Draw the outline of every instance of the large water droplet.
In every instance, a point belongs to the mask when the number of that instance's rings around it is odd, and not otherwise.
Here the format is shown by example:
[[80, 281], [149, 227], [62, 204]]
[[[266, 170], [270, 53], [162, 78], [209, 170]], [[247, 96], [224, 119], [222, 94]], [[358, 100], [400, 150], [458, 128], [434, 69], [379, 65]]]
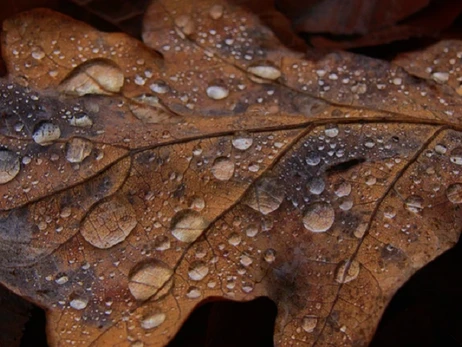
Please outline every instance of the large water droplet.
[[339, 283], [347, 283], [352, 281], [358, 277], [360, 270], [360, 266], [359, 262], [355, 261], [345, 260], [339, 266], [337, 270], [335, 280]]
[[70, 303], [69, 303], [71, 307], [77, 310], [82, 310], [86, 308], [88, 304], [89, 300], [86, 298], [76, 294], [72, 294], [70, 299]]
[[264, 62], [259, 62], [248, 67], [247, 71], [259, 77], [271, 80], [275, 80], [279, 78], [281, 76], [281, 72], [279, 68], [277, 68], [273, 63], [266, 61], [262, 61]]
[[123, 86], [124, 80], [123, 72], [117, 64], [109, 59], [98, 58], [84, 62], [71, 71], [61, 83], [60, 86], [60, 90], [67, 94], [81, 96], [88, 94], [97, 94], [106, 95], [119, 92]]
[[45, 57], [45, 53], [41, 47], [36, 46], [32, 48], [32, 50], [31, 55], [34, 59], [39, 60], [43, 59]]
[[449, 201], [455, 204], [461, 204], [462, 202], [462, 184], [460, 183], [456, 183], [449, 186], [446, 191], [446, 195]]
[[209, 225], [209, 223], [199, 212], [192, 210], [186, 209], [188, 210], [183, 210], [177, 213], [172, 220], [171, 232], [174, 237], [180, 241], [189, 243], [195, 241]]
[[167, 293], [172, 286], [173, 282], [171, 278], [173, 274], [172, 269], [166, 264], [156, 260], [152, 260], [148, 262], [139, 264], [132, 269], [129, 276], [129, 289], [132, 295], [138, 300], [143, 301], [148, 299], [154, 295], [160, 296]]
[[262, 214], [266, 215], [278, 209], [282, 202], [285, 196], [284, 190], [278, 183], [276, 179], [270, 178], [265, 177], [257, 182], [254, 187], [251, 187], [245, 200], [245, 203], [250, 207], [257, 211], [261, 212]]
[[224, 157], [219, 157], [217, 158], [216, 158], [211, 169], [211, 171], [214, 177], [219, 180], [223, 181], [227, 181], [233, 176], [235, 167], [235, 163], [228, 158]]
[[126, 238], [135, 227], [137, 222], [133, 208], [127, 200], [115, 197], [98, 204], [87, 216], [83, 223], [80, 231], [85, 240], [94, 246], [103, 249], [109, 248], [125, 240]]
[[233, 138], [232, 143], [232, 144], [236, 149], [244, 151], [251, 147], [253, 143], [253, 138], [249, 135], [240, 135]]
[[322, 178], [320, 177], [314, 177], [309, 180], [308, 185], [310, 193], [317, 195], [319, 195], [323, 192], [325, 188], [325, 184]]
[[409, 211], [413, 213], [419, 213], [423, 210], [424, 206], [423, 207], [424, 202], [423, 198], [419, 196], [412, 195], [407, 198], [404, 203], [405, 208]]
[[207, 96], [212, 99], [216, 100], [220, 100], [226, 98], [229, 94], [229, 89], [224, 86], [221, 84], [214, 84], [207, 87], [206, 92]]
[[350, 195], [351, 191], [351, 184], [347, 182], [342, 182], [336, 186], [335, 189], [335, 194], [339, 197], [344, 197]]
[[69, 162], [74, 163], [80, 163], [86, 158], [90, 155], [93, 148], [92, 142], [88, 140], [80, 138], [74, 138], [69, 140], [66, 147], [66, 158]]
[[9, 150], [5, 149], [0, 149], [0, 184], [6, 183], [12, 180], [16, 177], [20, 170], [20, 163], [19, 158], [16, 154]]
[[451, 152], [450, 159], [451, 162], [457, 165], [462, 165], [462, 147], [457, 147]]
[[44, 146], [50, 145], [56, 140], [60, 138], [61, 134], [60, 128], [56, 125], [52, 123], [48, 122], [43, 122], [38, 124], [34, 131], [32, 136], [34, 141], [38, 144]]
[[190, 264], [188, 271], [188, 275], [191, 280], [196, 281], [200, 281], [205, 278], [209, 272], [209, 269], [206, 264], [202, 261], [194, 261], [194, 262]]
[[164, 322], [166, 318], [166, 314], [162, 312], [157, 312], [152, 314], [151, 314], [144, 317], [141, 321], [141, 326], [142, 328], [147, 330], [155, 328], [159, 326]]
[[335, 218], [335, 214], [334, 210], [330, 204], [323, 202], [317, 202], [309, 205], [305, 214], [303, 220], [304, 227], [310, 231], [315, 232], [324, 232], [330, 229], [334, 222]]

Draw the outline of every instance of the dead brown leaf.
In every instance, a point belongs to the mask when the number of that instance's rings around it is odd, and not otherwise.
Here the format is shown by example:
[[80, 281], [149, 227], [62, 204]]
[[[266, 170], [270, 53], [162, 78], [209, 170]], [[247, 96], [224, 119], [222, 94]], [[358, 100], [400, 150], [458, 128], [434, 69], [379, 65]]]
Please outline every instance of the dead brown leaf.
[[[0, 279], [8, 288], [47, 309], [49, 343], [53, 346], [165, 346], [201, 299], [216, 297], [243, 301], [266, 295], [279, 305], [275, 339], [276, 345], [366, 346], [390, 297], [415, 271], [455, 244], [460, 233], [462, 181], [459, 174], [462, 163], [460, 98], [453, 85], [414, 77], [396, 65], [338, 51], [315, 61], [287, 49], [247, 8], [221, 1], [204, 0], [194, 4], [181, 1], [154, 1], [144, 18], [143, 43], [124, 34], [108, 34], [54, 12], [42, 9], [24, 13], [3, 22], [3, 54], [9, 74], [0, 83], [1, 96], [0, 207]], [[444, 55], [460, 64], [461, 57], [449, 50]], [[444, 70], [458, 81], [460, 70]]]

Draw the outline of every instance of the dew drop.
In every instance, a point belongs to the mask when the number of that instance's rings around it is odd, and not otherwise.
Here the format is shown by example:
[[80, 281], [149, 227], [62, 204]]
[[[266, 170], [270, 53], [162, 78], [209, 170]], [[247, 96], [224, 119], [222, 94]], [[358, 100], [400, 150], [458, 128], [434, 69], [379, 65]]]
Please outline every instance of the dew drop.
[[352, 188], [350, 183], [348, 182], [343, 182], [339, 184], [338, 184], [335, 189], [335, 193], [337, 196], [338, 197], [342, 197], [349, 196]]
[[249, 135], [241, 135], [232, 139], [232, 143], [233, 147], [239, 150], [244, 151], [251, 147], [253, 143], [253, 138]]
[[317, 195], [319, 195], [323, 192], [325, 188], [325, 184], [322, 178], [320, 177], [314, 177], [309, 180], [308, 185], [310, 193]]
[[82, 310], [86, 308], [88, 304], [88, 299], [86, 298], [74, 295], [73, 294], [70, 302], [71, 303], [69, 303], [71, 307], [77, 310]]
[[216, 20], [220, 19], [223, 15], [224, 9], [222, 5], [213, 5], [210, 9], [209, 14], [212, 19]]
[[191, 35], [195, 30], [195, 25], [191, 17], [187, 15], [182, 15], [175, 18], [175, 25], [180, 28], [182, 32], [186, 35]]
[[202, 261], [194, 261], [194, 262], [190, 264], [188, 271], [188, 275], [191, 280], [196, 281], [200, 281], [205, 278], [209, 272], [209, 269], [206, 264]]
[[271, 80], [275, 80], [279, 78], [281, 76], [281, 72], [279, 68], [275, 67], [271, 62], [263, 61], [265, 62], [259, 62], [255, 64], [248, 67], [247, 71], [259, 77]]
[[156, 81], [150, 85], [150, 89], [154, 92], [158, 94], [164, 94], [168, 92], [169, 92], [170, 88], [165, 81], [159, 80]]
[[80, 138], [74, 138], [69, 140], [66, 147], [66, 159], [71, 163], [80, 163], [91, 154], [93, 148], [93, 144], [88, 140]]
[[307, 333], [312, 333], [315, 329], [317, 325], [318, 321], [318, 318], [314, 316], [305, 316], [302, 320], [302, 329]]
[[350, 261], [351, 260], [346, 260], [341, 263], [340, 264], [337, 270], [335, 280], [339, 283], [347, 283], [352, 281], [356, 279], [359, 274], [360, 270], [360, 264], [356, 260]]
[[222, 85], [211, 85], [207, 87], [206, 92], [207, 96], [212, 99], [217, 100], [225, 99], [229, 94], [229, 90], [225, 87]]
[[330, 204], [323, 202], [317, 202], [309, 205], [305, 214], [303, 218], [303, 223], [305, 228], [310, 231], [315, 232], [324, 232], [330, 229], [334, 222], [335, 218], [335, 213], [333, 209]]
[[444, 155], [446, 153], [447, 149], [447, 147], [446, 146], [441, 144], [437, 144], [435, 147], [435, 152], [439, 154]]
[[446, 191], [446, 195], [449, 201], [455, 204], [461, 204], [462, 202], [462, 184], [460, 183], [456, 183], [449, 186]]
[[189, 243], [195, 241], [209, 225], [209, 223], [199, 212], [192, 210], [189, 209], [180, 211], [173, 217], [171, 227], [171, 232], [174, 237], [180, 241]]
[[160, 296], [167, 293], [173, 285], [173, 280], [171, 279], [173, 272], [171, 268], [165, 263], [155, 260], [150, 260], [149, 262], [141, 263], [134, 267], [129, 274], [129, 289], [134, 298], [141, 301], [147, 300], [154, 295]]
[[188, 288], [186, 295], [189, 299], [196, 299], [200, 298], [202, 294], [201, 295], [201, 291], [198, 287], [192, 286]]
[[455, 164], [458, 165], [462, 165], [462, 147], [457, 147], [451, 152], [450, 161]]
[[205, 208], [205, 202], [203, 198], [199, 197], [194, 197], [190, 205], [190, 207], [192, 210], [201, 211]]
[[255, 237], [258, 233], [258, 226], [256, 224], [252, 224], [248, 226], [245, 231], [247, 236], [250, 237]]
[[35, 60], [40, 60], [44, 58], [45, 57], [45, 53], [42, 48], [38, 47], [33, 47], [32, 50], [31, 54], [32, 58], [37, 59]]
[[393, 219], [396, 215], [396, 210], [391, 206], [387, 206], [384, 210], [384, 217], [388, 219]]
[[274, 249], [270, 248], [264, 251], [263, 257], [266, 262], [270, 264], [274, 262], [276, 259], [276, 251]]
[[219, 157], [217, 158], [216, 158], [211, 169], [213, 176], [217, 179], [221, 181], [228, 181], [233, 176], [234, 172], [235, 166], [234, 162], [229, 159], [225, 157]]
[[16, 177], [20, 170], [20, 163], [19, 158], [16, 154], [9, 150], [5, 149], [0, 149], [0, 184], [6, 183], [12, 180]]
[[259, 180], [254, 187], [251, 187], [245, 200], [245, 203], [254, 210], [266, 215], [278, 209], [282, 202], [285, 196], [284, 190], [279, 185], [276, 179], [266, 177]]
[[109, 200], [100, 203], [88, 214], [83, 223], [80, 231], [85, 240], [95, 247], [102, 249], [107, 249], [125, 240], [137, 224], [134, 210], [130, 203], [126, 200], [121, 198], [114, 197]]
[[93, 125], [93, 121], [92, 120], [89, 116], [84, 113], [79, 113], [81, 114], [78, 114], [69, 119], [69, 124], [72, 126], [85, 128], [90, 127]]
[[404, 203], [404, 207], [409, 211], [416, 214], [422, 212], [424, 205], [423, 207], [424, 202], [423, 198], [419, 196], [412, 195], [407, 198]]
[[151, 314], [144, 317], [141, 321], [141, 326], [142, 328], [147, 330], [155, 328], [159, 326], [164, 322], [166, 318], [166, 314], [162, 312], [156, 312], [158, 313]]
[[339, 133], [339, 130], [337, 126], [329, 126], [331, 127], [326, 127], [325, 131], [324, 131], [326, 136], [332, 138], [336, 137]]
[[320, 154], [317, 152], [309, 152], [306, 157], [305, 160], [307, 164], [311, 166], [315, 166], [319, 164], [321, 160]]
[[53, 123], [47, 122], [43, 122], [38, 124], [34, 131], [32, 136], [34, 141], [38, 144], [42, 146], [47, 146], [52, 144], [55, 140], [59, 139], [61, 135], [61, 131], [59, 127]]
[[233, 246], [238, 246], [241, 242], [241, 236], [237, 233], [231, 233], [228, 238], [228, 243]]

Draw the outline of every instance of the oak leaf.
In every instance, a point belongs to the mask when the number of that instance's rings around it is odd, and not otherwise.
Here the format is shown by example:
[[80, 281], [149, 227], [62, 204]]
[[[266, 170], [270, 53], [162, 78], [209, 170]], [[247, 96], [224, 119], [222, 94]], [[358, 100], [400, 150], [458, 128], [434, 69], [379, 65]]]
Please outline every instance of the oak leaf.
[[391, 296], [415, 271], [455, 244], [461, 229], [462, 182], [460, 175], [462, 162], [460, 98], [454, 83], [460, 75], [460, 55], [447, 49], [440, 53], [459, 63], [442, 72], [452, 76], [446, 81], [417, 78], [420, 70], [402, 62], [403, 67], [345, 52], [334, 52], [314, 61], [285, 47], [261, 21], [238, 4], [205, 0], [193, 3], [182, 1], [155, 1], [146, 12], [143, 27], [143, 43], [122, 33], [103, 33], [63, 15], [44, 9], [24, 13], [4, 21], [2, 51], [9, 75], [0, 80], [1, 97], [0, 156], [0, 279], [9, 289], [47, 309], [48, 339], [51, 346], [162, 346], [172, 338], [193, 309], [204, 299], [215, 297], [244, 301], [266, 295], [277, 304], [279, 312], [274, 340], [277, 345], [366, 346]]

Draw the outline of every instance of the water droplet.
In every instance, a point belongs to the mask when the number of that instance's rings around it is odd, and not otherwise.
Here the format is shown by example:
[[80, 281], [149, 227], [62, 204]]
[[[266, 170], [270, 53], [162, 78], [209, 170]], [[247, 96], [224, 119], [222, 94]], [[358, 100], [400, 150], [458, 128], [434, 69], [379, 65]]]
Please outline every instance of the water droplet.
[[308, 185], [310, 193], [317, 195], [319, 195], [323, 192], [325, 188], [325, 184], [322, 178], [320, 177], [314, 177], [309, 180]]
[[83, 113], [79, 113], [81, 114], [78, 114], [69, 119], [69, 124], [73, 126], [85, 128], [90, 127], [93, 125], [93, 122], [91, 118], [87, 115]]
[[358, 277], [360, 270], [360, 266], [359, 262], [355, 261], [345, 260], [338, 267], [335, 279], [338, 283], [347, 283], [352, 281]]
[[68, 141], [66, 148], [66, 159], [71, 163], [80, 163], [86, 158], [90, 155], [93, 148], [93, 144], [88, 140], [80, 138], [73, 138]]
[[134, 267], [130, 273], [129, 278], [129, 289], [134, 298], [141, 301], [148, 300], [152, 295], [160, 296], [167, 293], [173, 285], [172, 277], [173, 273], [172, 269], [165, 263], [155, 260], [150, 260], [149, 262], [141, 263]]
[[34, 59], [39, 60], [43, 59], [45, 57], [45, 53], [41, 47], [36, 47], [38, 46], [32, 48], [32, 50], [31, 55]]
[[279, 208], [285, 196], [284, 190], [279, 185], [276, 179], [270, 178], [265, 177], [257, 182], [254, 187], [251, 187], [245, 200], [246, 204], [253, 209], [265, 215], [269, 214]]
[[253, 138], [249, 135], [241, 135], [234, 138], [233, 137], [232, 144], [236, 149], [244, 151], [251, 147], [253, 143]]
[[228, 238], [228, 243], [234, 246], [238, 246], [241, 242], [241, 236], [237, 233], [231, 233]]
[[437, 144], [435, 147], [435, 152], [439, 154], [444, 155], [446, 153], [447, 149], [447, 147], [446, 146], [441, 144]]
[[333, 125], [333, 126], [326, 127], [325, 131], [324, 131], [326, 136], [332, 138], [336, 137], [339, 133], [339, 130], [337, 126]]
[[71, 295], [70, 306], [73, 308], [77, 310], [82, 310], [86, 308], [89, 302], [87, 298], [82, 297], [75, 294], [73, 294]]
[[396, 210], [391, 206], [387, 206], [384, 210], [384, 217], [389, 219], [393, 219], [396, 215]]
[[279, 78], [281, 76], [281, 72], [279, 68], [277, 68], [273, 63], [266, 61], [262, 61], [264, 62], [259, 62], [255, 64], [248, 67], [247, 71], [259, 77], [271, 80], [275, 80]]
[[173, 217], [172, 222], [171, 232], [174, 237], [180, 241], [189, 243], [195, 241], [209, 225], [209, 223], [199, 212], [192, 210], [187, 209], [180, 211]]
[[205, 202], [203, 198], [199, 197], [194, 197], [190, 205], [190, 207], [192, 210], [201, 211], [205, 208]]
[[207, 96], [212, 99], [217, 100], [225, 99], [229, 94], [229, 90], [224, 86], [220, 84], [215, 84], [217, 85], [211, 85], [207, 87], [206, 92]]
[[141, 321], [141, 326], [142, 328], [147, 330], [155, 328], [159, 326], [164, 322], [166, 318], [166, 314], [162, 312], [157, 312], [152, 314], [151, 314], [144, 317]]
[[9, 150], [5, 149], [0, 149], [0, 184], [6, 183], [12, 180], [16, 177], [20, 170], [20, 163], [19, 158], [16, 154]]
[[63, 274], [61, 274], [57, 276], [55, 280], [55, 283], [59, 284], [57, 285], [62, 285], [68, 282], [69, 279], [67, 275]]
[[305, 214], [303, 218], [303, 223], [305, 228], [310, 231], [315, 232], [324, 232], [330, 229], [334, 222], [335, 218], [335, 213], [333, 209], [330, 204], [323, 202], [317, 202], [309, 205]]
[[255, 237], [258, 233], [258, 226], [255, 224], [250, 224], [246, 229], [246, 235], [249, 237]]
[[460, 183], [456, 183], [449, 186], [446, 191], [446, 195], [449, 201], [455, 204], [461, 204], [462, 202], [462, 184]]
[[307, 164], [311, 166], [315, 166], [319, 164], [321, 160], [320, 154], [317, 152], [309, 152], [307, 155], [305, 160]]
[[202, 294], [201, 295], [201, 291], [198, 287], [192, 286], [188, 288], [186, 295], [189, 299], [196, 299], [200, 298]]
[[59, 139], [61, 135], [61, 131], [59, 127], [53, 123], [47, 122], [43, 122], [38, 124], [34, 131], [32, 136], [34, 141], [38, 144], [43, 146], [47, 146], [52, 144], [55, 140]]
[[335, 193], [338, 197], [342, 197], [349, 196], [351, 192], [351, 184], [347, 182], [341, 182], [341, 183], [337, 185], [335, 189]]
[[423, 207], [424, 201], [422, 197], [413, 195], [407, 198], [404, 203], [405, 208], [409, 211], [413, 213], [419, 213], [423, 210], [424, 206]]
[[187, 15], [182, 15], [176, 18], [175, 19], [175, 25], [180, 28], [182, 32], [186, 35], [191, 35], [195, 30], [195, 25], [191, 17]]
[[234, 172], [235, 166], [234, 162], [229, 159], [225, 157], [220, 157], [216, 158], [211, 169], [211, 171], [214, 177], [219, 180], [224, 181], [228, 181], [233, 176]]
[[458, 165], [462, 165], [462, 147], [457, 147], [451, 152], [450, 161], [455, 164]]
[[114, 197], [109, 200], [101, 202], [88, 214], [83, 223], [80, 231], [85, 240], [94, 246], [103, 249], [109, 248], [125, 240], [138, 223], [135, 217], [135, 211], [129, 202], [122, 198]]
[[194, 262], [190, 264], [188, 271], [188, 275], [191, 280], [196, 281], [200, 281], [205, 278], [209, 272], [209, 269], [206, 264], [202, 261], [194, 261]]
[[167, 93], [170, 89], [170, 88], [165, 81], [159, 80], [156, 81], [150, 85], [150, 89], [154, 92], [158, 94], [163, 94]]
[[209, 14], [212, 19], [216, 20], [221, 18], [223, 14], [224, 10], [223, 6], [221, 5], [213, 5], [210, 9]]
[[276, 257], [276, 251], [274, 249], [270, 248], [266, 250], [265, 251], [263, 255], [264, 260], [268, 263], [273, 263], [275, 261]]
[[449, 79], [449, 73], [447, 72], [436, 72], [432, 73], [432, 79], [437, 82], [440, 83], [444, 83], [448, 81]]
[[89, 60], [81, 64], [72, 70], [61, 83], [59, 88], [63, 93], [73, 95], [82, 96], [88, 94], [95, 94], [106, 95], [119, 92], [123, 86], [124, 80], [123, 72], [117, 64], [111, 60], [100, 58]]
[[366, 232], [368, 227], [368, 224], [366, 223], [360, 223], [356, 228], [354, 232], [354, 236], [359, 239], [362, 239]]
[[302, 320], [302, 329], [307, 333], [312, 333], [315, 329], [317, 325], [318, 321], [318, 318], [314, 316], [305, 316]]
[[242, 254], [240, 257], [240, 264], [246, 267], [250, 266], [253, 262], [252, 258], [251, 258], [247, 255], [246, 254]]
[[156, 235], [154, 239], [154, 241], [153, 245], [155, 250], [160, 251], [164, 251], [170, 249], [170, 241], [168, 237], [164, 235]]

